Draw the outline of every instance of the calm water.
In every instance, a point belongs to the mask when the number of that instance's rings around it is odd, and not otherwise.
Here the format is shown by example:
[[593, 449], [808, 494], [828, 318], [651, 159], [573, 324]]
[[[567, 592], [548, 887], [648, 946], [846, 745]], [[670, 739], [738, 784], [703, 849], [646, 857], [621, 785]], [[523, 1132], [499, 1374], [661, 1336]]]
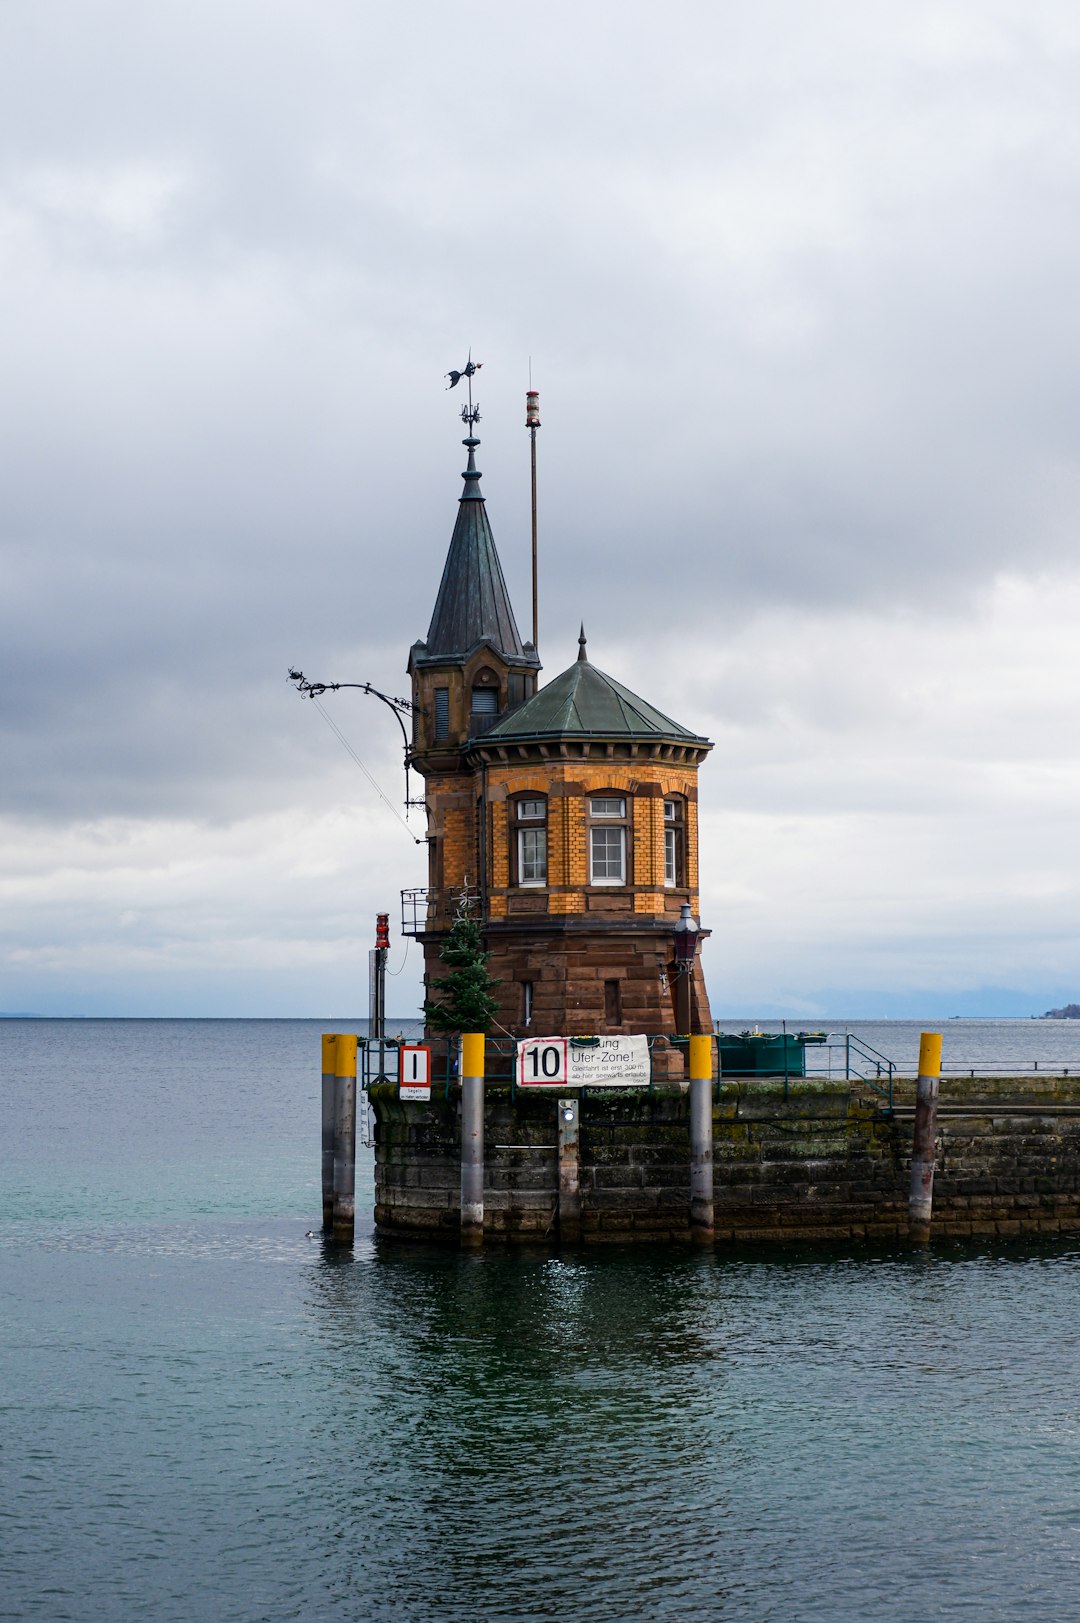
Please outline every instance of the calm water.
[[[305, 1235], [318, 1221], [318, 1033], [347, 1023], [343, 1022], [0, 1022], [0, 1618], [418, 1620], [659, 1618], [717, 1620], [1065, 1619], [1080, 1611], [1080, 1422], [1078, 1418], [1080, 1249], [1072, 1242], [1037, 1247], [695, 1256], [657, 1253], [564, 1259], [525, 1253], [470, 1258], [376, 1242], [364, 1224], [353, 1256], [335, 1257]], [[360, 1170], [360, 1206], [370, 1204], [371, 1166]]]

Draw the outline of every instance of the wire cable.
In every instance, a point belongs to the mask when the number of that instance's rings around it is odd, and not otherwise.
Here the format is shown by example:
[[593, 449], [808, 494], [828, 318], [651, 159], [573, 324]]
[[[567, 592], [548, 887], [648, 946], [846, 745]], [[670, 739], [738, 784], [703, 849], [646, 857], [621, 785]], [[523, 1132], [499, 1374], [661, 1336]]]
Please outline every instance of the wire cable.
[[391, 813], [400, 823], [415, 843], [424, 843], [417, 840], [407, 822], [389, 799], [356, 751], [329, 714], [318, 697], [312, 696], [313, 704], [354, 762], [361, 770]]

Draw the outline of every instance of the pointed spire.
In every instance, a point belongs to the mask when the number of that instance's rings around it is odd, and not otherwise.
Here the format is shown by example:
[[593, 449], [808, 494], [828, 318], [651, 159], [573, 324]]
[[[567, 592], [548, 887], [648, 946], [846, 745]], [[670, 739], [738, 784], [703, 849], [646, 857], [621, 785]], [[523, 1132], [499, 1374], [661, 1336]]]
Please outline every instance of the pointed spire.
[[579, 645], [579, 650], [577, 658], [578, 662], [588, 662], [586, 647], [586, 638], [582, 620], [578, 639]]
[[480, 440], [470, 433], [462, 442], [469, 453], [463, 491], [426, 642], [425, 657], [461, 657], [485, 639], [508, 660], [539, 666], [534, 650], [526, 651], [517, 627], [487, 515], [474, 455]]

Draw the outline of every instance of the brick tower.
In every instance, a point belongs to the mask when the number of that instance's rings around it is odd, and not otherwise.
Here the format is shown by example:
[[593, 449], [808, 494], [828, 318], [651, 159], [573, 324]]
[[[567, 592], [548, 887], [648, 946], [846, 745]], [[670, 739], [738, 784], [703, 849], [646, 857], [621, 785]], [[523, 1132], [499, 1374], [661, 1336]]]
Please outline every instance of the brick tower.
[[[424, 780], [428, 814], [429, 884], [422, 893], [406, 893], [405, 928], [424, 944], [426, 983], [445, 972], [438, 955], [457, 910], [466, 904], [481, 926], [499, 989], [499, 1025], [516, 1035], [675, 1034], [673, 927], [684, 903], [698, 916], [697, 771], [712, 743], [674, 722], [589, 662], [583, 628], [576, 662], [537, 692], [539, 661], [534, 645], [520, 640], [475, 469], [476, 438], [469, 436], [464, 488], [427, 639], [414, 644], [409, 659], [415, 717], [411, 763]], [[699, 959], [694, 962], [689, 1015], [693, 1030], [709, 1031], [712, 1023]]]

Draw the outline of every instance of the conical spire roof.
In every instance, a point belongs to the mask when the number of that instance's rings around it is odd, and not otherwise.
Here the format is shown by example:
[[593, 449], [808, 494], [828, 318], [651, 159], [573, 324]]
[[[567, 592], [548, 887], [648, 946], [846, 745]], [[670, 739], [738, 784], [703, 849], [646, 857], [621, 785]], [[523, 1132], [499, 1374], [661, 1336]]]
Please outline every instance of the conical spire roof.
[[463, 658], [481, 642], [487, 642], [510, 662], [539, 665], [535, 651], [521, 642], [479, 484], [481, 475], [475, 468], [475, 450], [480, 441], [471, 436], [462, 441], [469, 453], [463, 492], [425, 645], [417, 646], [416, 654], [425, 659]]

